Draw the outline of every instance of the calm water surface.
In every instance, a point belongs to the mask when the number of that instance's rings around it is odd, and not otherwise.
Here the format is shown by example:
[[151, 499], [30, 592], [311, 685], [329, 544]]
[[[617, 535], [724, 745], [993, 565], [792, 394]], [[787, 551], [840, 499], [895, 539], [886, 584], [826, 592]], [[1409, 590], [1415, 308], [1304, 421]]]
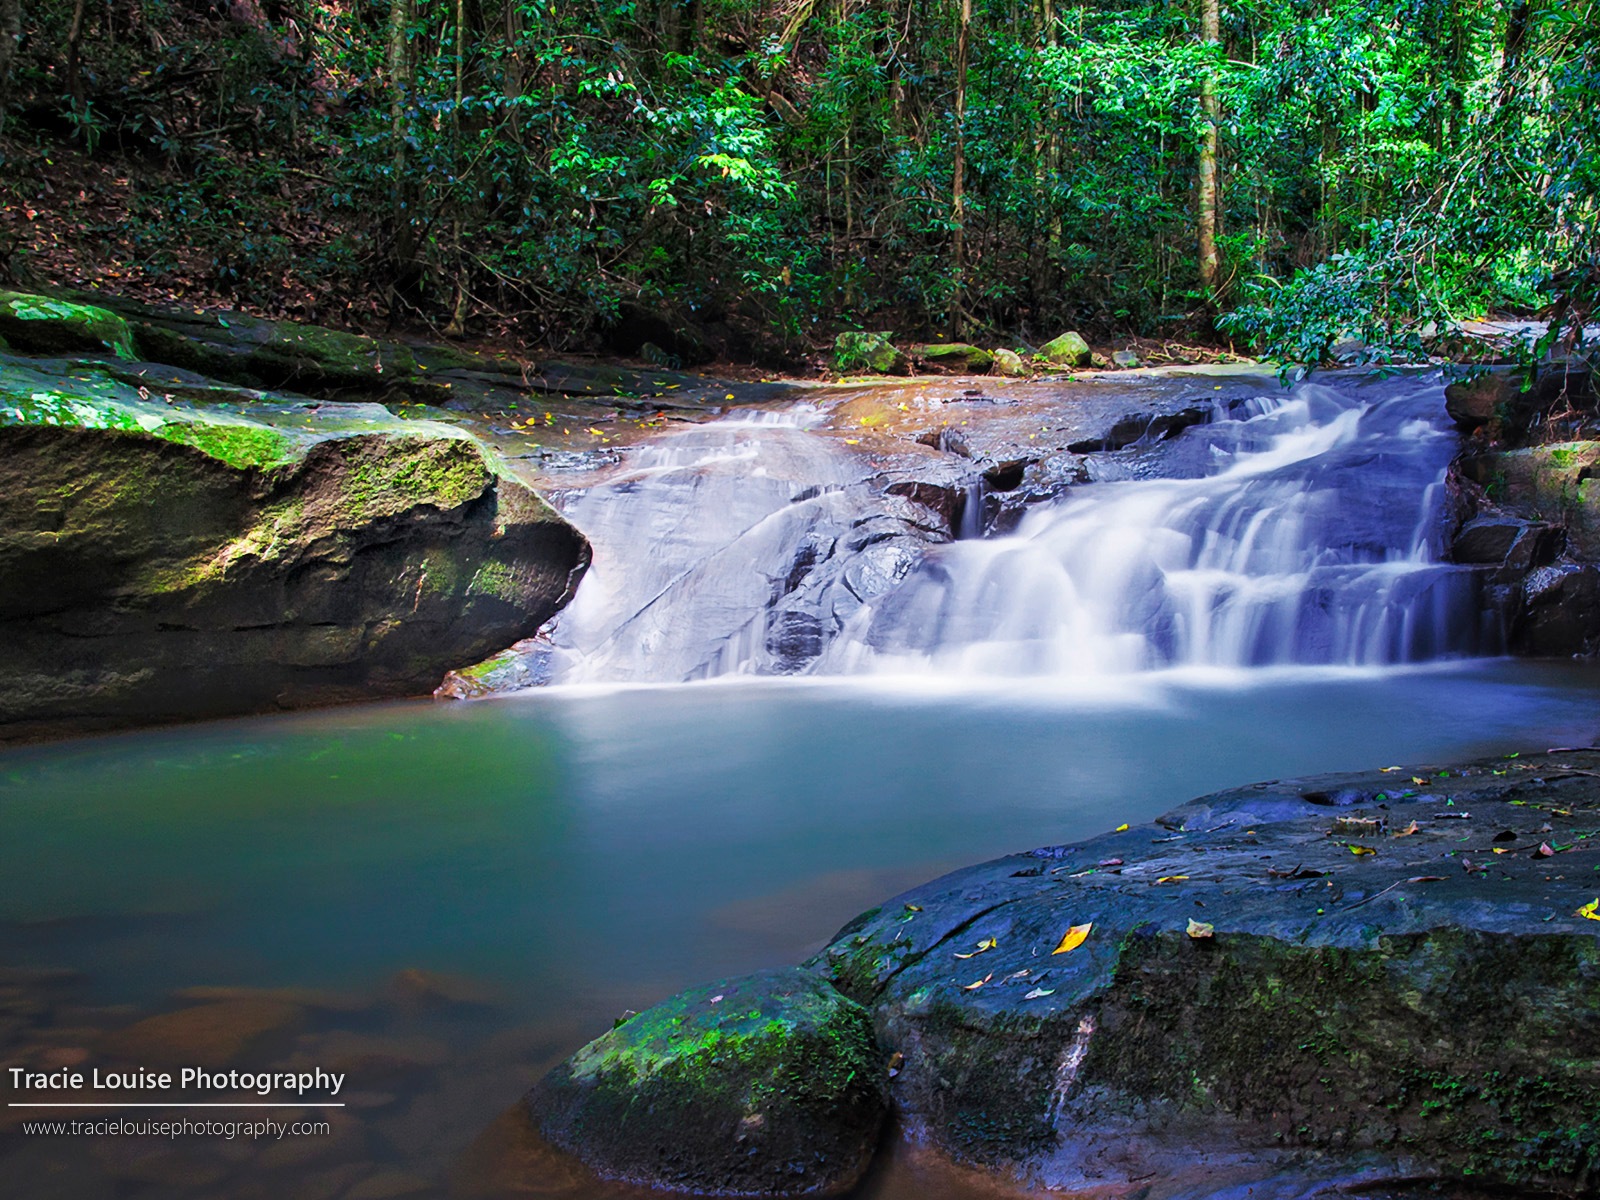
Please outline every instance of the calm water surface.
[[[927, 679], [764, 680], [618, 689], [552, 689], [479, 704], [393, 704], [82, 741], [0, 755], [0, 964], [74, 968], [74, 1004], [48, 1020], [110, 1025], [171, 1006], [173, 990], [200, 985], [339, 989], [377, 996], [406, 968], [463, 978], [482, 993], [474, 1003], [421, 1012], [377, 1009], [350, 1018], [369, 1036], [421, 1038], [449, 1052], [349, 1085], [368, 1092], [356, 1158], [440, 1188], [464, 1149], [545, 1068], [606, 1028], [624, 1008], [640, 1009], [692, 983], [802, 958], [858, 911], [948, 868], [1149, 819], [1197, 794], [1263, 778], [1588, 743], [1600, 735], [1600, 671], [1575, 666], [1492, 661], [1411, 669], [1153, 673], [1082, 685], [1013, 679], [964, 686]], [[82, 1147], [0, 1135], [0, 1195], [247, 1195], [264, 1172], [244, 1154], [174, 1182], [154, 1183], [114, 1161], [62, 1164]], [[955, 1179], [933, 1185], [908, 1167], [878, 1174], [871, 1195], [970, 1196]], [[303, 1182], [335, 1171], [328, 1163], [276, 1163], [277, 1195], [314, 1194]]]

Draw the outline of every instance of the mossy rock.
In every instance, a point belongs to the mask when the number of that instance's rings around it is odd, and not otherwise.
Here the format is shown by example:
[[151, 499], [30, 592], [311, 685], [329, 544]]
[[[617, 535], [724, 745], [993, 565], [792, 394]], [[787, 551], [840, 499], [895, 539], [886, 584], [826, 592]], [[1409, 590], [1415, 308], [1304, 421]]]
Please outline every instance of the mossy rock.
[[1487, 488], [1494, 500], [1535, 519], [1566, 526], [1568, 551], [1575, 557], [1589, 562], [1600, 561], [1600, 492], [1593, 475], [1600, 470], [1600, 442], [1579, 441], [1551, 444], [1479, 456], [1463, 464], [1463, 470]]
[[546, 1137], [609, 1178], [673, 1190], [737, 1196], [827, 1195], [845, 1191], [861, 1177], [872, 1157], [886, 1112], [885, 1068], [867, 1012], [813, 973], [795, 968], [760, 973], [686, 991], [622, 1023], [551, 1072], [528, 1096], [529, 1110]]
[[1024, 378], [1030, 375], [1031, 371], [1021, 355], [1009, 349], [1001, 349], [994, 352], [993, 365], [993, 373], [1002, 376], [1016, 378]]
[[[881, 1043], [905, 1058], [891, 1088], [902, 1120], [955, 1159], [1059, 1190], [1097, 1186], [1110, 1195], [1159, 1177], [1168, 1196], [1226, 1177], [1245, 1185], [1307, 1169], [1331, 1186], [1359, 1175], [1474, 1180], [1528, 1194], [1593, 1195], [1600, 1146], [1600, 923], [1583, 915], [1600, 889], [1582, 853], [1600, 797], [1600, 750], [1274, 783], [1202, 797], [1144, 826], [972, 866], [905, 893], [852, 921], [811, 964], [872, 1010]], [[1541, 842], [1569, 851], [1551, 862]]]
[[249, 362], [258, 374], [272, 382], [284, 384], [313, 384], [323, 386], [374, 386], [397, 381], [417, 372], [416, 360], [408, 348], [398, 344], [381, 342], [369, 337], [314, 326], [283, 323], [272, 330], [271, 336], [248, 355]]
[[913, 360], [920, 366], [928, 369], [961, 373], [987, 373], [994, 361], [994, 354], [979, 347], [963, 343], [916, 344], [912, 349]]
[[119, 358], [132, 359], [135, 355], [132, 333], [122, 317], [97, 306], [28, 293], [0, 292], [0, 331], [12, 346], [26, 352], [45, 354], [110, 351]]
[[1092, 351], [1084, 339], [1077, 332], [1067, 332], [1045, 344], [1040, 351], [1040, 356], [1047, 362], [1052, 364], [1078, 367], [1090, 365], [1092, 357]]
[[12, 359], [0, 390], [0, 452], [7, 465], [7, 485], [0, 497], [0, 740], [430, 691], [446, 671], [529, 636], [566, 601], [588, 561], [587, 543], [534, 493], [510, 478], [474, 439], [445, 425], [398, 421], [376, 405], [283, 406], [281, 424], [259, 419], [165, 403], [97, 372], [53, 379]]
[[848, 331], [836, 336], [834, 351], [834, 366], [840, 374], [904, 375], [909, 371], [909, 361], [904, 353], [892, 344], [892, 331], [869, 332], [861, 331]]

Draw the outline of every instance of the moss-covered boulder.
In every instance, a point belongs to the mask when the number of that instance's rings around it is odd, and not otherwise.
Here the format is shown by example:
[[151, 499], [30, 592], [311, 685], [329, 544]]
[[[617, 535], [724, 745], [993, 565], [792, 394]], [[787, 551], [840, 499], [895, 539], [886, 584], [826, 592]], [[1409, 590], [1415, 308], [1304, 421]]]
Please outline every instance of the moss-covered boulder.
[[1006, 377], [1019, 378], [1026, 378], [1032, 373], [1021, 355], [1009, 349], [999, 349], [994, 354], [992, 369], [994, 374]]
[[834, 351], [834, 367], [841, 374], [903, 375], [909, 371], [909, 361], [904, 353], [892, 344], [892, 332], [847, 331], [836, 336]]
[[901, 1118], [954, 1158], [1051, 1188], [1114, 1196], [1196, 1194], [1273, 1179], [1271, 1194], [1289, 1195], [1284, 1178], [1307, 1176], [1301, 1195], [1365, 1179], [1464, 1179], [1536, 1193], [1591, 1195], [1600, 1171], [1600, 892], [1600, 752], [1586, 751], [1261, 784], [1197, 800], [1143, 827], [1000, 859], [921, 886], [852, 921], [813, 964], [873, 1012], [881, 1044], [904, 1059], [891, 1087]]
[[1045, 344], [1040, 351], [1040, 355], [1047, 363], [1069, 366], [1089, 366], [1093, 354], [1085, 340], [1077, 332], [1067, 332]]
[[995, 360], [994, 354], [979, 347], [964, 343], [927, 343], [912, 346], [912, 359], [920, 368], [936, 371], [969, 374], [983, 373], [989, 371]]
[[32, 353], [110, 352], [123, 359], [136, 357], [132, 334], [123, 318], [101, 307], [28, 293], [0, 292], [0, 333], [13, 348]]
[[551, 1072], [528, 1096], [529, 1110], [547, 1139], [575, 1154], [605, 1177], [672, 1190], [734, 1196], [826, 1195], [844, 1191], [859, 1179], [869, 1162], [886, 1112], [885, 1063], [878, 1052], [867, 1012], [811, 972], [787, 968], [693, 989], [628, 1019]]
[[0, 739], [429, 691], [446, 671], [532, 634], [569, 596], [589, 557], [585, 540], [534, 493], [511, 478], [466, 433], [434, 422], [402, 422], [377, 405], [251, 404], [244, 412], [187, 406], [93, 370], [62, 377], [13, 359], [0, 367]]

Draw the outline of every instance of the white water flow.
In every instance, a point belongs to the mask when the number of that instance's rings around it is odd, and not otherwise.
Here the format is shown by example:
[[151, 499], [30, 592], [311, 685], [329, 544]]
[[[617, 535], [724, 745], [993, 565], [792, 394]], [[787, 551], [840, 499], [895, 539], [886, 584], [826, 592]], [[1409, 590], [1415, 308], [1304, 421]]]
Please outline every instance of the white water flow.
[[1446, 526], [1445, 471], [1458, 446], [1437, 381], [1369, 376], [1312, 384], [1251, 400], [1169, 442], [1097, 457], [1097, 474], [1119, 480], [1077, 486], [1031, 509], [1009, 536], [981, 538], [964, 522], [954, 542], [918, 523], [927, 513], [883, 491], [870, 462], [806, 428], [816, 417], [713, 422], [644, 449], [623, 476], [566, 499], [563, 509], [596, 543], [596, 568], [554, 630], [556, 681], [679, 680], [727, 674], [910, 674], [1085, 677], [1195, 666], [1236, 668], [1296, 664], [1376, 666], [1498, 651], [1498, 641], [1482, 617], [1473, 574], [1440, 561]]

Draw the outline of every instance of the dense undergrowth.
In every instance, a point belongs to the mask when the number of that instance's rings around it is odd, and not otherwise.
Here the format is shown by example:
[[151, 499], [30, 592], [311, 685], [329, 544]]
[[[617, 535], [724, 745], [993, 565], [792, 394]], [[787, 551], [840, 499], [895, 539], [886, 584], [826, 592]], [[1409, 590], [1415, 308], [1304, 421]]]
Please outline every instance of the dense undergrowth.
[[1299, 361], [1317, 361], [1349, 335], [1397, 352], [1418, 349], [1444, 322], [1497, 310], [1551, 316], [1569, 333], [1591, 317], [1600, 288], [1600, 11], [1593, 0], [1197, 0], [1190, 6], [1124, 0], [1069, 6], [1012, 0], [583, 0], [558, 6], [543, 0], [105, 0], [0, 0], [0, 43], [11, 20], [19, 31], [6, 94], [0, 272], [14, 282], [81, 283], [204, 299], [333, 323], [423, 323], [450, 334], [505, 332], [555, 348], [656, 346], [677, 359], [790, 357], [842, 327], [1041, 341], [1065, 328], [1159, 337], [1226, 338]]

